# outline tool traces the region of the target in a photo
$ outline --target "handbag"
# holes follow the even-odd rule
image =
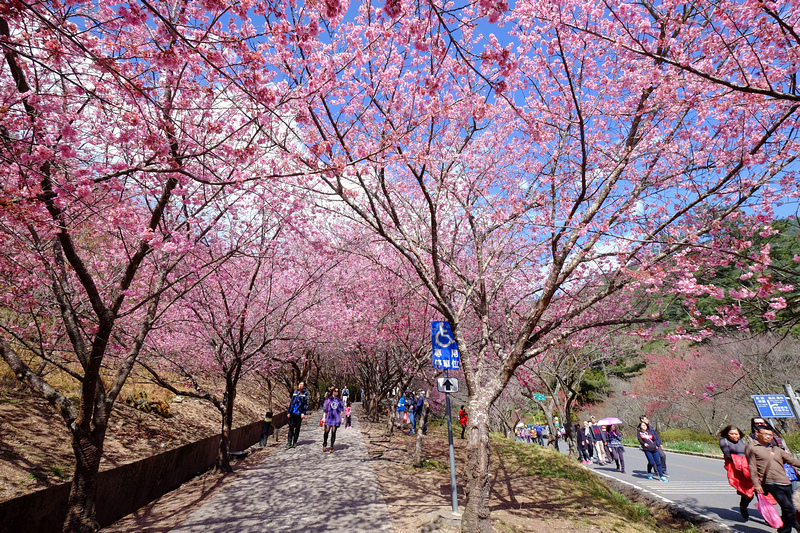
[[[783,467],[790,481],[797,481],[798,479],[797,474],[795,470],[792,465],[784,463]]]
[[[783,526],[783,522],[780,516],[772,505],[766,500],[765,495],[757,493],[757,501],[755,505],[756,509],[770,526],[774,528],[779,528]]]
[[[403,417],[403,422],[408,422],[408,416],[407,412],[404,412]]]
[[[319,422],[321,428],[322,427],[324,426],[324,417],[322,417]]]

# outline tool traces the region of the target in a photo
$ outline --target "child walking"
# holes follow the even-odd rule
[[[345,410],[345,420],[346,420],[345,424],[345,428],[350,428],[351,426],[351,407],[348,401],[348,404]]]

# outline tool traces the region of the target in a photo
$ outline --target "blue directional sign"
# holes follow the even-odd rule
[[[751,395],[760,416],[764,418],[793,418],[794,416],[788,403],[787,398],[783,395]]]
[[[457,345],[452,332],[449,322],[445,321],[432,321],[431,326],[433,361],[433,367],[439,369],[460,369],[460,357]]]

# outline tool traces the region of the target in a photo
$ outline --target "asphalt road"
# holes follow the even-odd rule
[[[755,509],[755,500],[749,505],[750,519],[745,523],[739,512],[739,496],[728,483],[722,460],[667,452],[667,471],[670,481],[648,480],[646,470],[647,463],[643,452],[636,448],[626,448],[625,456],[626,474],[616,472],[614,463],[602,466],[594,464],[588,467],[597,472],[631,484],[642,490],[646,490],[657,496],[682,506],[728,526],[733,530],[748,533],[776,531],[766,524]],[[562,453],[565,445],[561,443]]]

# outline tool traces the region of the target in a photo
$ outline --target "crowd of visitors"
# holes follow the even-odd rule
[[[423,434],[427,433],[427,423],[429,411],[429,406],[426,400],[426,392],[421,390],[415,395],[411,390],[406,390],[404,395],[399,398],[396,409],[396,426],[400,429],[404,431],[408,428],[408,434],[414,434],[417,430],[417,423],[423,416],[423,411],[425,412],[422,430]]]
[[[322,410],[322,416],[319,422],[324,429],[323,436],[323,452],[333,453],[335,445],[337,431],[344,419],[346,429],[351,427],[351,403],[349,399],[349,392],[346,386],[341,390],[334,386],[329,386],[325,394],[321,397],[320,402]],[[305,383],[301,381],[291,396],[289,406],[287,410],[288,420],[288,439],[286,448],[292,448],[297,445],[301,423],[307,414],[309,398],[309,392],[305,388]],[[330,446],[327,445],[330,437]]]
[[[719,445],[724,457],[724,466],[730,484],[740,496],[739,511],[744,522],[750,518],[749,507],[754,498],[758,498],[757,508],[768,523],[777,528],[779,533],[788,533],[793,529],[800,532],[796,506],[800,496],[796,493],[800,461],[792,456],[779,432],[762,417],[751,418],[749,435],[734,425],[727,425],[719,432]],[[581,463],[604,465],[614,463],[617,471],[626,473],[624,439],[617,423],[604,423],[620,419],[604,419],[599,422],[593,415],[581,425],[573,424],[572,432]],[[319,425],[324,426],[323,452],[333,453],[337,431],[343,420],[346,428],[351,427],[351,409],[348,387],[338,388],[331,386],[320,401],[323,412]],[[636,428],[636,438],[647,461],[647,478],[668,482],[666,456],[658,433],[651,425],[647,416],[642,415]],[[396,425],[410,434],[416,433],[418,422],[422,421],[421,433],[426,434],[430,409],[424,390],[416,394],[407,390],[398,400],[396,407]],[[552,435],[548,424],[525,424],[521,418],[515,428],[515,435],[518,441],[543,445],[551,444],[558,450],[558,441],[566,438],[566,428],[558,425]],[[289,430],[287,448],[296,447],[301,424],[308,409],[309,393],[301,381],[292,395],[287,413]],[[465,406],[461,405],[458,414],[458,421],[461,426],[461,439],[465,438],[468,416]],[[780,507],[780,517],[773,509],[774,504]]]
[[[605,424],[599,423],[595,417],[591,416],[589,420],[584,420],[582,427],[575,423],[573,427],[580,461],[584,464],[615,464],[616,470],[622,473],[626,472],[624,455],[625,449],[622,442],[623,436],[618,425],[614,423]],[[661,481],[668,482],[665,466],[659,459],[658,452],[661,446],[661,442],[655,430],[650,427],[646,417],[642,417],[642,421],[637,429],[637,438],[648,462],[648,478],[653,479],[651,468],[655,467]]]
[[[734,425],[728,425],[720,431],[719,445],[724,457],[724,467],[730,484],[740,496],[739,511],[743,520],[747,521],[750,517],[749,505],[755,498],[759,498],[757,508],[766,522],[777,529],[778,533],[788,533],[793,530],[800,532],[800,522],[797,507],[800,502],[800,493],[796,493],[800,461],[792,455],[780,433],[762,417],[751,418],[749,435]],[[613,460],[618,471],[625,473],[624,449],[618,425],[598,423],[593,416],[580,426],[576,423],[573,427],[579,458],[583,464],[610,464]],[[661,440],[657,432],[650,424],[648,417],[643,415],[636,429],[636,438],[647,460],[647,475],[650,480],[656,477],[664,482],[668,481],[666,458]],[[779,505],[780,515],[774,509],[773,505]]]
[[[537,444],[541,446],[551,445],[558,450],[558,442],[566,438],[566,429],[556,423],[556,429],[552,434],[552,440],[550,428],[547,424],[540,424],[537,422],[531,425],[526,424],[520,419],[515,428],[515,435],[517,441]]]
[[[779,432],[762,417],[751,418],[750,432],[746,437],[742,430],[730,424],[721,430],[719,444],[724,456],[724,466],[728,474],[728,481],[740,496],[739,510],[744,521],[749,520],[749,506],[754,497],[758,497],[761,515],[780,533],[787,533],[794,529],[800,532],[800,525],[797,520],[794,494],[796,490],[798,477],[795,467],[800,467],[800,462],[792,456]],[[770,507],[776,504],[780,506],[781,517],[771,516]]]

